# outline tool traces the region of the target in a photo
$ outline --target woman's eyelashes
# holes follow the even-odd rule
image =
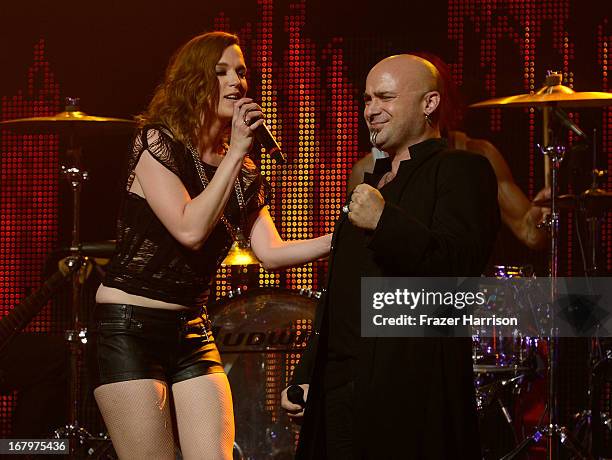
[[[239,69],[234,73],[241,79],[245,79],[247,73],[246,69]],[[228,71],[224,69],[217,69],[216,71],[216,75],[219,76],[226,76],[228,73]]]

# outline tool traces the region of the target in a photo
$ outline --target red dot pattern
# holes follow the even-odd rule
[[[448,0],[448,37],[456,46],[457,61],[450,66],[454,77],[459,86],[464,82],[464,64],[466,38],[473,33],[480,38],[478,53],[480,66],[484,72],[484,84],[487,98],[506,95],[497,93],[498,74],[497,61],[504,58],[498,54],[499,41],[508,39],[518,47],[523,63],[523,73],[522,88],[516,88],[516,92],[533,92],[539,88],[546,69],[537,67],[536,50],[542,37],[543,24],[552,23],[552,49],[558,53],[559,70],[563,71],[565,84],[573,86],[573,74],[569,70],[574,57],[574,45],[570,40],[567,28],[569,17],[569,0],[556,1],[552,0],[539,1],[535,0],[501,1],[471,0]],[[533,197],[535,190],[534,162],[540,160],[539,153],[535,151],[535,145],[541,137],[541,133],[535,133],[536,114],[531,109],[524,109],[528,113],[529,147],[528,195]],[[502,109],[490,109],[489,123],[491,132],[499,132],[502,128]]]
[[[0,133],[0,237],[0,317],[8,313],[32,291],[38,288],[43,280],[41,276],[45,259],[56,243],[58,231],[58,135],[44,134],[19,134],[4,128]],[[45,56],[45,42],[41,39],[34,47],[32,66],[28,69],[27,88],[25,92],[20,90],[15,96],[3,96],[0,104],[2,120],[26,117],[53,115],[59,111],[59,88]],[[0,396],[0,437],[10,432],[10,415],[14,402],[13,395]],[[52,319],[49,304],[35,317],[26,330],[33,332],[49,332]]]
[[[344,57],[343,42],[341,38],[334,39],[321,49],[303,34],[306,18],[306,1],[291,2],[282,21],[283,31],[286,35],[285,46],[282,50],[274,49],[274,30],[278,30],[274,21],[273,0],[258,0],[257,24],[248,23],[239,30],[232,30],[230,18],[221,12],[213,21],[216,29],[237,33],[245,50],[249,73],[250,95],[260,102],[266,114],[268,126],[287,156],[288,162],[280,168],[265,154],[260,158],[260,168],[274,190],[270,209],[279,232],[283,238],[291,240],[316,237],[331,231],[344,200],[346,181],[352,165],[358,157],[357,139],[360,117],[356,92],[348,77],[349,73]],[[326,262],[315,262],[281,272],[268,272],[259,268],[259,285],[300,289],[316,289],[320,287]],[[216,298],[222,297],[232,284],[230,272],[223,268],[218,272],[226,284],[217,283]]]
[[[597,54],[602,86],[602,91],[610,91],[609,74],[611,60],[612,33],[608,19],[606,17],[597,28]],[[602,151],[607,160],[606,168],[608,172],[605,187],[606,190],[612,190],[612,107],[608,106],[602,110],[602,131],[601,135],[602,141]],[[603,263],[607,272],[612,271],[612,213],[608,212],[602,231],[602,242],[605,253],[605,259]]]

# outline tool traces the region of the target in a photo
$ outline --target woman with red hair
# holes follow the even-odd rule
[[[301,241],[282,241],[267,210],[269,186],[247,154],[253,143],[254,130],[264,123],[261,107],[247,97],[246,65],[236,36],[221,32],[212,32],[195,37],[178,50],[146,111],[138,117],[139,125],[129,163],[125,197],[118,223],[118,245],[96,297],[95,324],[95,361],[98,385],[94,393],[119,458],[175,459],[175,442],[179,441],[183,458],[231,459],[234,433],[231,393],[211,331],[205,307],[212,279],[234,240],[250,239],[252,249],[265,268],[277,268],[304,263],[328,255],[332,235]]]

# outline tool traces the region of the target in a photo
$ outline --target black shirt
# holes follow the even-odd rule
[[[376,230],[372,232],[357,228],[342,214],[335,227],[334,248],[330,266],[328,301],[329,309],[327,320],[328,337],[327,362],[325,385],[330,388],[346,383],[356,375],[361,333],[360,322],[360,294],[361,278],[365,276],[427,276],[427,271],[407,271],[402,274],[394,270],[385,269],[376,256],[375,246],[377,229],[384,225],[394,226],[393,219],[387,213],[383,213]],[[435,179],[435,173],[420,172],[413,177],[411,173],[431,155],[437,154],[447,148],[445,139],[430,139],[410,147],[411,158],[400,162],[396,177],[379,189],[387,205],[397,205],[407,188],[413,188],[415,209],[419,208],[420,198],[419,191],[426,189],[418,184],[422,181],[429,183]],[[385,173],[391,170],[391,160],[386,158],[376,160],[373,174],[366,173],[364,181],[375,188]],[[411,240],[409,235],[397,235],[396,246],[424,245],[418,238]],[[420,220],[414,223],[429,227],[432,223]],[[393,242],[386,241],[392,251]]]
[[[396,337],[362,338],[360,332],[360,280],[361,276],[402,277],[459,277],[480,276],[490,254],[500,222],[495,175],[487,159],[465,151],[448,149],[442,139],[430,139],[410,147],[411,159],[401,162],[395,178],[380,190],[385,198],[384,208],[375,231],[367,233],[354,228],[343,215],[336,227],[330,260],[328,290],[317,310],[315,333],[296,368],[292,379],[294,383],[310,383],[306,409],[296,458],[318,459],[325,453],[325,394],[332,386],[353,380],[354,402],[350,415],[354,424],[352,443],[359,458],[397,458],[397,439],[409,448],[410,458],[444,459],[457,457],[475,459],[480,458],[474,397],[470,338],[406,338]],[[366,181],[375,187],[381,171],[366,177]]]
[[[107,270],[103,284],[129,293],[167,302],[196,307],[201,307],[207,298],[210,283],[231,245],[232,238],[223,223],[219,221],[206,240],[202,248],[196,251],[185,247],[173,237],[154,213],[145,199],[129,191],[134,178],[134,170],[142,153],[146,150],[165,167],[180,178],[192,199],[203,191],[203,185],[197,172],[193,157],[184,144],[176,140],[168,128],[161,125],[149,125],[140,130],[135,137],[133,149],[128,166],[129,176],[126,187],[126,194],[118,220],[117,248]],[[254,213],[267,204],[269,187],[252,161],[246,158],[239,176],[248,215]],[[240,211],[236,196],[232,192],[224,212],[233,227],[240,227]],[[214,166],[202,163],[208,179],[212,179],[216,170]]]

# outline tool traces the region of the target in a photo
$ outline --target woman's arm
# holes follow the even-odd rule
[[[257,105],[245,99],[235,105],[232,123],[232,142],[227,153],[207,187],[196,197],[191,199],[180,178],[160,164],[146,149],[142,154],[135,169],[136,178],[145,198],[155,214],[170,233],[183,245],[194,250],[199,249],[206,240],[222,214],[233,187],[234,182],[241,168],[244,156],[251,146],[254,130],[264,122],[260,119],[248,126],[243,121],[245,113],[249,108],[251,112],[258,113]],[[156,145],[158,133],[150,129],[148,136],[148,145]]]
[[[371,173],[373,172],[375,161],[373,154],[370,152],[363,157],[355,163],[352,167],[349,177],[347,181],[347,197],[350,196],[351,192],[360,184],[364,182],[364,176],[366,172]]]
[[[153,158],[151,154],[145,150],[142,154],[135,169],[135,173],[146,200],[153,211],[173,237],[183,245],[191,249],[196,250],[200,248],[216,224],[221,215],[231,192],[233,183],[241,167],[242,159],[239,155],[232,156],[228,154],[221,163],[210,183],[197,197],[191,199],[184,185],[178,177]]]
[[[257,215],[251,229],[251,247],[265,269],[277,269],[309,262],[327,256],[330,250],[332,234],[328,234],[317,238],[302,240],[284,241],[280,236],[269,213],[267,206],[264,206]]]

